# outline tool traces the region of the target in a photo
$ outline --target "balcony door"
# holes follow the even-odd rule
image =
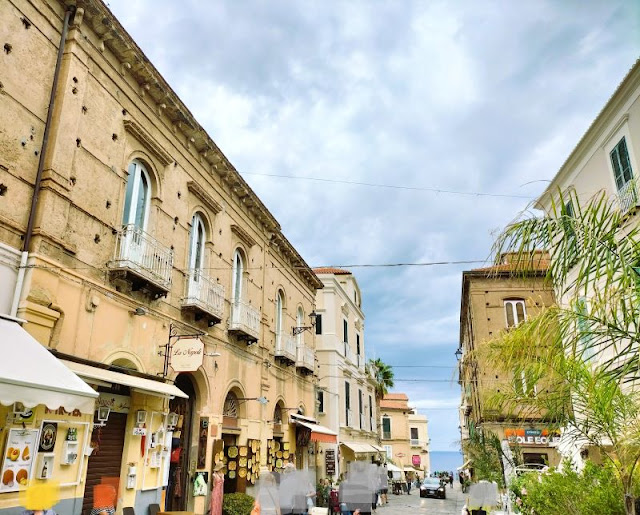
[[[144,233],[146,232],[149,210],[150,188],[150,177],[142,162],[135,160],[129,166],[129,176],[127,182],[123,215],[123,221],[124,231],[123,235],[124,257],[135,264],[145,263],[145,253],[146,247]]]
[[[240,250],[236,250],[233,259],[233,269],[232,284],[233,300],[232,319],[234,323],[241,323],[241,316],[242,300],[244,293],[244,286],[243,282],[244,274],[244,261]]]
[[[188,295],[190,298],[203,299],[203,285],[204,281],[202,276],[204,264],[204,248],[206,236],[203,220],[199,214],[195,214],[192,219],[190,239],[189,266],[189,284]]]

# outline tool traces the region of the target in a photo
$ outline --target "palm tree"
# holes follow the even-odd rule
[[[601,192],[583,204],[575,192],[564,194],[559,192],[552,203],[550,212],[540,216],[527,213],[504,230],[495,243],[493,251],[496,263],[501,263],[508,252],[515,274],[524,273],[539,257],[542,250],[549,254],[548,278],[553,285],[559,305],[544,310],[536,317],[500,336],[488,347],[494,363],[518,377],[524,375],[531,384],[541,381],[537,395],[523,400],[522,391],[502,392],[493,402],[503,407],[510,405],[520,416],[529,409],[541,413],[563,431],[563,435],[578,445],[596,446],[604,458],[612,463],[625,496],[625,509],[628,514],[634,514],[634,492],[640,458],[640,398],[637,387],[640,371],[638,348],[640,344],[640,226],[633,216],[621,211],[616,200]]]
[[[388,393],[388,390],[394,386],[394,373],[392,367],[386,364],[379,358],[374,360],[370,359],[369,362],[369,366],[374,378],[376,385],[376,400],[379,401]]]

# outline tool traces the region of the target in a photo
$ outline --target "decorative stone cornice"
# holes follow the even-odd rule
[[[215,214],[219,213],[222,209],[219,203],[214,200],[199,184],[194,181],[187,181],[187,187],[190,193],[191,193],[203,203],[208,208]]]
[[[232,224],[230,227],[232,232],[244,243],[249,247],[253,247],[256,243],[256,242],[243,228],[236,224]]]
[[[123,124],[126,131],[136,138],[145,148],[155,156],[162,165],[166,166],[174,161],[169,154],[163,150],[163,149],[152,136],[139,125],[139,124],[132,120],[124,120]]]
[[[342,313],[346,316],[350,315],[349,314],[349,308],[347,303],[345,301],[341,306]]]

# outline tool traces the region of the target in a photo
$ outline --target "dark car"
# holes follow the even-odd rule
[[[434,497],[444,499],[446,498],[446,488],[441,482],[439,478],[425,478],[425,479],[420,487],[420,497]]]

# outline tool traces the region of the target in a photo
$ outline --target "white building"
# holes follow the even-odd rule
[[[379,460],[383,451],[378,441],[375,383],[366,366],[364,319],[361,302],[361,293],[355,277],[349,271],[335,268],[319,268],[314,271],[323,284],[323,289],[317,291],[316,302],[316,346],[319,383],[317,393],[317,408],[318,422],[338,433],[338,444],[323,444],[321,448],[325,458],[317,457],[324,462],[321,475],[336,478],[348,469],[349,463],[355,460]]]

